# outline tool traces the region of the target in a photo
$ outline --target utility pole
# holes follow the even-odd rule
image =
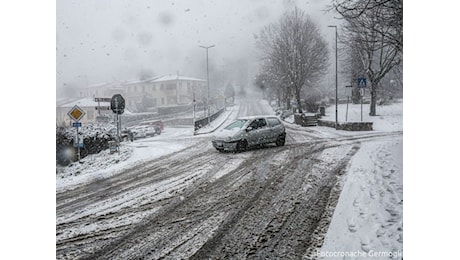
[[[338,64],[337,66],[338,60],[337,62],[338,58],[337,51],[338,53],[337,46],[337,26],[333,25],[333,26],[331,25],[327,27],[331,27],[335,28],[335,69],[335,79],[336,83],[335,96],[335,129],[337,129],[338,125]]]
[[[215,45],[211,45],[209,46],[198,46],[205,49],[206,49],[206,58],[207,76],[207,100],[206,104],[207,108],[207,115],[206,115],[208,119],[208,124],[210,124],[209,106],[210,89],[209,84],[209,74],[208,53],[208,49],[214,47],[215,47]]]

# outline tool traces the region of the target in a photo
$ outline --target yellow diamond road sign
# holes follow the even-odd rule
[[[68,112],[69,117],[74,120],[78,122],[86,113],[80,108],[76,105]]]

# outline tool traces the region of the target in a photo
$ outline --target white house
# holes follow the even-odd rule
[[[73,121],[68,114],[75,106],[78,106],[85,114],[80,121],[81,123],[95,122],[96,116],[101,115],[113,115],[112,110],[100,110],[96,108],[100,106],[104,107],[110,106],[110,103],[102,102],[95,102],[93,98],[83,98],[77,100],[58,105],[56,107],[56,124],[62,126],[70,126]]]
[[[194,96],[196,101],[203,101],[206,97],[206,80],[176,75],[172,76],[162,76],[144,80],[128,81],[120,83],[114,82],[95,85],[85,88],[80,91],[80,97],[94,98],[95,97],[110,98],[115,94],[120,94],[125,98],[126,108],[130,111],[137,111],[144,106],[147,98],[152,104],[148,104],[154,107],[160,107],[186,105],[192,103]]]

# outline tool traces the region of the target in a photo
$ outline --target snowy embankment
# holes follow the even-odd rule
[[[362,122],[373,122],[373,127],[374,131],[383,131],[387,132],[392,131],[403,131],[403,100],[396,100],[393,104],[387,105],[377,106],[377,116],[369,116],[369,104],[363,104],[362,109]],[[348,115],[347,112],[347,104],[342,104],[338,105],[338,119],[339,123],[350,122],[361,122],[361,104],[353,104],[349,103],[348,106]],[[326,108],[326,115],[320,118],[324,120],[335,121],[335,106],[330,106]]]
[[[343,180],[343,188],[322,247],[317,253],[318,259],[401,259],[403,246],[403,135],[399,137],[386,140],[361,143],[361,149],[353,156],[348,172]],[[390,132],[402,130],[403,121],[402,112],[403,105],[402,101],[391,105],[377,107],[378,116],[374,117],[367,116],[369,107],[364,105],[363,121],[374,122],[374,131]],[[361,112],[360,105],[351,105],[349,108],[348,121],[360,121]],[[345,121],[345,105],[339,105],[339,122]],[[329,107],[326,111],[328,117],[334,117],[335,107]],[[339,131],[345,134],[359,134],[359,132],[351,132]]]

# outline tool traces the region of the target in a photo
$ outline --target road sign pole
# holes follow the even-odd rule
[[[120,154],[120,135],[119,124],[120,116],[117,112],[117,146],[118,154]]]
[[[119,115],[119,127],[120,131],[119,129],[119,134],[120,138],[119,136],[120,141],[118,149],[118,153],[120,154],[120,150],[121,136],[121,127],[122,129],[121,124],[122,126],[121,121],[121,115]]]
[[[119,100],[115,99],[115,109],[117,112],[116,124],[117,128],[117,145],[118,147],[119,137],[119,121],[118,106],[118,101]]]
[[[347,123],[348,114],[348,110],[349,100],[349,96],[347,96],[347,100],[346,113],[346,121]]]
[[[365,77],[360,77],[362,78],[358,78],[358,88],[360,89],[361,101],[361,123],[363,120],[363,98],[365,94],[365,89],[367,86],[367,82]]]
[[[80,164],[81,160],[80,162],[81,159],[80,152],[80,145],[79,134],[79,130],[78,132],[79,127],[76,127],[76,136],[77,150],[78,160]]]
[[[125,107],[125,101],[123,97],[119,94],[116,94],[111,98],[110,103],[111,103],[110,107],[113,112],[117,115],[116,119],[117,129],[117,139],[116,137],[117,148],[120,155],[120,151],[119,147],[121,136],[120,138],[121,126],[121,122],[120,115],[123,114]]]
[[[352,85],[346,85],[345,88],[348,89],[350,89],[350,91],[347,91],[346,89],[347,98],[346,114],[346,123],[348,120],[348,110],[350,95],[352,95],[353,87]]]
[[[196,106],[195,93],[193,90],[193,116],[192,114],[193,118],[193,128],[195,134],[195,121],[196,111],[195,113]]]
[[[361,94],[361,123],[363,120],[363,97],[365,93],[365,89],[363,88],[360,94]]]
[[[74,127],[76,127],[76,137],[74,141],[74,148],[75,146],[77,147],[77,151],[78,161],[81,162],[80,149],[80,141],[78,128],[81,127],[81,122],[79,122],[85,115],[86,114],[81,108],[76,105],[68,112],[68,114],[72,121],[73,119],[75,122],[71,125]]]

